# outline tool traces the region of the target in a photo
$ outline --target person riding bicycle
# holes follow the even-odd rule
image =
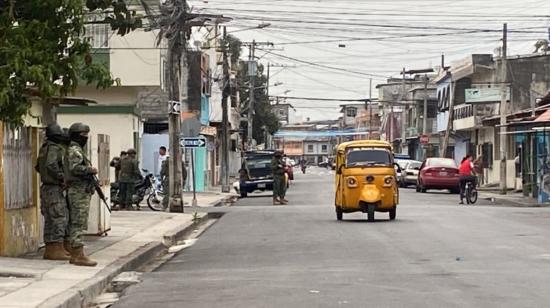
[[[464,204],[463,200],[465,197],[465,188],[467,183],[470,181],[475,188],[476,182],[476,177],[475,175],[474,166],[471,155],[466,155],[462,160],[459,169],[459,174],[460,178],[459,182],[460,188],[460,200],[459,204]]]

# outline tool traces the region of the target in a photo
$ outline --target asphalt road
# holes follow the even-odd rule
[[[416,194],[414,188],[401,190],[401,203],[398,208],[396,221],[390,222],[387,213],[377,213],[377,222],[367,223],[365,213],[344,214],[344,221],[336,222],[333,204],[333,189],[331,172],[313,167],[307,175],[296,174],[296,179],[289,192],[290,205],[272,206],[270,197],[254,197],[241,200],[233,207],[191,247],[179,254],[155,272],[145,274],[143,282],[129,289],[115,307],[441,307],[548,307],[550,300],[550,209],[457,205],[458,196],[445,193]]]

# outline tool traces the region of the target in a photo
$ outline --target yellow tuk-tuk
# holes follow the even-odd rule
[[[362,140],[343,143],[336,148],[336,177],[335,181],[336,189],[335,205],[337,220],[343,220],[343,213],[362,212],[368,214],[368,221],[374,221],[375,212],[389,212],[390,221],[396,219],[396,211],[399,200],[399,193],[396,178],[396,174],[391,146],[388,142],[376,140]]]

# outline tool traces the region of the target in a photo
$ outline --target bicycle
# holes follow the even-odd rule
[[[467,181],[465,185],[465,192],[464,192],[467,203],[468,204],[474,204],[477,202],[478,196],[478,191],[477,191],[475,183],[471,181]]]

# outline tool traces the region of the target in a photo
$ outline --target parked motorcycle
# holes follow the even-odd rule
[[[132,204],[135,205],[137,210],[140,210],[140,205],[147,195],[147,203],[150,209],[154,211],[158,211],[162,210],[162,200],[163,196],[161,191],[157,188],[157,185],[155,185],[156,179],[152,173],[145,169],[141,170],[146,174],[141,181],[137,182],[135,186],[135,192],[132,198]],[[120,205],[119,194],[119,183],[112,183],[110,188],[112,208],[116,208]]]

